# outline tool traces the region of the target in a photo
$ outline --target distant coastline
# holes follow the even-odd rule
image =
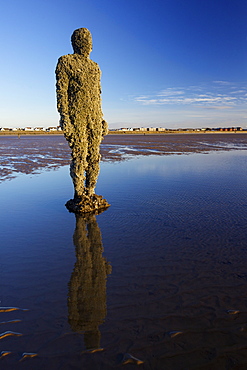
[[[198,135],[213,134],[247,134],[247,130],[239,131],[222,131],[208,130],[204,131],[188,130],[176,130],[156,131],[119,131],[115,130],[117,131],[109,131],[108,135],[109,134],[120,135],[169,135],[176,134],[174,135],[186,134],[194,134]]]
[[[45,135],[63,135],[63,132],[61,131],[53,131],[49,132],[43,131],[21,131],[16,130],[14,131],[0,131],[0,136],[16,136],[33,135],[38,135],[36,136]]]
[[[181,130],[176,130],[154,131],[147,131],[143,130],[139,131],[137,130],[133,131],[125,130],[110,130],[108,135],[167,135],[176,134],[174,135],[181,134],[196,134],[196,135],[200,134],[204,135],[205,134],[247,134],[247,130],[235,130],[229,131],[221,130],[223,131],[217,130],[209,130],[211,129],[203,130],[195,130],[183,129],[185,130],[179,129]],[[42,131],[30,130],[26,131],[20,130],[10,131],[0,131],[0,136],[13,136],[36,135],[63,135],[63,131]]]

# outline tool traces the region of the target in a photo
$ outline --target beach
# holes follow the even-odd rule
[[[96,193],[104,196],[111,205],[108,210],[97,216],[80,217],[68,212],[64,205],[74,192],[69,174],[70,150],[62,135],[13,137],[1,136],[1,205],[0,220],[3,232],[1,238],[1,348],[0,366],[4,369],[119,369],[210,369],[246,369],[247,363],[247,302],[246,293],[247,181],[246,166],[247,134],[191,134],[181,135],[107,135],[101,145],[102,162]]]

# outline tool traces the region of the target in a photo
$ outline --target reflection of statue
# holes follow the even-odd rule
[[[103,135],[107,134],[107,123],[102,119],[100,77],[101,73],[98,64],[88,58],[92,49],[92,38],[88,29],[81,28],[74,31],[71,38],[74,54],[65,55],[59,58],[56,69],[56,77],[57,107],[60,114],[60,125],[72,151],[72,159],[70,169],[70,174],[72,178],[74,186],[74,199],[66,203],[68,209],[73,212],[80,213],[91,212],[95,210],[108,208],[109,204],[101,196],[97,196],[94,192],[99,172],[100,155],[99,150]]]
[[[74,235],[74,242],[76,249],[76,261],[69,285],[68,306],[69,316],[67,317],[73,331],[84,331],[84,342],[87,350],[100,348],[100,336],[99,325],[103,323],[106,315],[106,277],[111,271],[111,266],[102,255],[103,249],[100,230],[95,216],[89,214],[86,218],[76,214],[76,227]]]

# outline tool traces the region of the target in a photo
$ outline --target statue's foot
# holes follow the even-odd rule
[[[103,197],[99,195],[94,194],[92,195],[83,195],[82,197],[74,198],[76,199],[71,199],[65,204],[68,210],[71,212],[79,214],[83,214],[87,213],[98,214],[102,212],[107,209],[110,205]]]

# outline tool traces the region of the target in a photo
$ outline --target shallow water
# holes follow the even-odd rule
[[[247,364],[247,299],[246,246],[247,199],[246,150],[221,151],[204,154],[161,156],[138,156],[128,161],[102,163],[97,189],[111,204],[110,208],[99,216],[83,219],[67,212],[64,204],[73,194],[68,165],[51,172],[44,171],[39,175],[21,175],[0,185],[1,197],[1,282],[0,307],[1,350],[0,369],[115,369],[127,359],[126,352],[144,362],[139,367],[145,369],[245,369]],[[129,363],[121,365],[126,369],[136,367]],[[19,308],[10,311],[8,307]]]

